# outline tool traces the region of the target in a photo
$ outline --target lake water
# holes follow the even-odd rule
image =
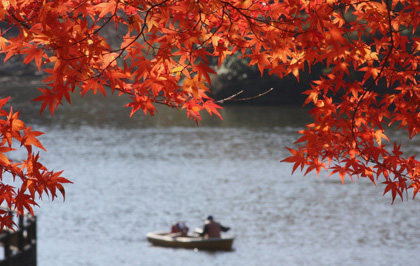
[[[223,112],[224,120],[205,118],[198,128],[182,114],[172,110],[161,110],[157,117],[146,118],[140,113],[130,118],[119,99],[99,100],[89,98],[84,101],[75,101],[73,108],[65,106],[52,118],[35,118],[34,110],[22,104],[25,111],[21,115],[37,130],[47,132],[41,139],[48,152],[42,154],[44,163],[52,169],[65,170],[64,175],[75,183],[66,187],[66,200],[50,202],[46,197],[36,211],[38,218],[38,266],[63,266],[202,265],[418,265],[418,248],[420,244],[419,217],[420,204],[417,200],[391,203],[390,197],[382,197],[383,187],[363,180],[341,184],[338,176],[327,178],[323,172],[318,179],[312,175],[304,176],[298,172],[291,176],[292,165],[279,162],[288,155],[284,146],[291,146],[306,119],[306,112],[292,107],[227,107]],[[210,252],[154,247],[147,243],[146,232],[169,229],[172,222],[183,219],[191,229],[202,226],[203,218],[210,213],[223,224],[232,228],[230,233],[236,236],[233,252]],[[410,147],[417,153],[417,147]]]

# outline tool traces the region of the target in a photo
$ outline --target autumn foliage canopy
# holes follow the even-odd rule
[[[312,107],[313,122],[304,129],[294,148],[288,148],[291,155],[283,161],[293,163],[293,170],[300,169],[310,172],[326,169],[343,179],[358,177],[385,184],[385,193],[391,193],[393,199],[407,195],[409,191],[415,197],[420,188],[420,163],[413,157],[403,156],[399,144],[389,141],[385,129],[393,125],[407,132],[411,139],[420,131],[420,87],[418,83],[420,50],[420,5],[418,0],[393,1],[331,0],[54,0],[11,0],[0,2],[0,50],[6,61],[19,54],[25,64],[35,64],[45,75],[44,86],[39,88],[40,96],[33,100],[40,103],[41,111],[48,110],[51,114],[74,93],[84,95],[89,92],[101,94],[114,93],[128,95],[132,100],[126,104],[134,112],[139,110],[154,115],[156,103],[186,110],[187,116],[198,121],[202,110],[219,116],[219,106],[208,96],[211,86],[210,74],[217,73],[210,65],[211,59],[217,59],[218,67],[230,56],[247,57],[250,66],[256,65],[261,72],[282,77],[293,74],[298,80],[300,73],[311,71],[312,66],[322,66],[327,71],[310,85],[304,92],[307,96],[305,104]],[[38,198],[45,194],[54,199],[59,191],[64,194],[63,183],[70,182],[58,172],[50,171],[40,163],[38,153],[33,151],[33,147],[44,149],[37,137],[42,133],[33,130],[19,119],[19,111],[5,109],[7,97],[0,100],[0,135],[0,174],[6,173],[23,182],[17,188],[0,182],[0,202],[19,213],[27,210],[31,212]],[[12,161],[6,154],[13,149],[24,149],[28,159],[20,162]],[[10,217],[4,211],[0,215],[0,228],[12,226]]]

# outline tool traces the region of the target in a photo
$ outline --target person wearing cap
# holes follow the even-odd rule
[[[200,236],[204,236],[204,238],[214,238],[221,237],[221,231],[226,232],[231,229],[228,227],[223,226],[219,223],[214,220],[213,216],[209,215],[205,221],[204,228],[203,226],[203,230],[200,234]]]

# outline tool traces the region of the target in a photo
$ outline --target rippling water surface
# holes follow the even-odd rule
[[[57,113],[54,119],[31,120],[37,130],[48,132],[41,138],[49,153],[43,154],[45,164],[57,170],[65,169],[64,175],[75,183],[66,187],[66,200],[50,202],[45,198],[37,212],[38,218],[38,262],[39,266],[176,265],[416,265],[420,240],[418,226],[420,202],[416,201],[390,203],[389,196],[381,197],[383,188],[362,180],[342,185],[338,177],[326,178],[327,174],[321,174],[318,179],[312,175],[304,176],[298,172],[291,176],[291,165],[278,162],[287,156],[284,146],[291,146],[296,137],[295,132],[303,126],[305,113],[292,108],[278,107],[227,107],[223,112],[226,120],[206,119],[199,128],[175,112],[161,111],[158,117],[144,119],[140,114],[131,118],[105,101],[99,103],[86,101]],[[237,236],[232,252],[210,252],[154,247],[148,243],[145,236],[148,231],[168,229],[173,221],[185,220],[191,229],[201,226],[203,218],[210,213],[224,224],[232,228],[231,233]]]

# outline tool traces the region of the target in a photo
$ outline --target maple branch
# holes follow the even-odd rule
[[[10,9],[8,13],[9,13],[9,15],[18,22],[18,24],[22,25],[24,28],[28,29],[30,28],[28,24],[27,25],[26,21],[21,20],[17,18],[13,11],[13,9]]]
[[[229,2],[223,1],[220,2],[224,4],[224,5],[229,6],[233,9],[237,11],[240,15],[244,17],[248,23],[250,27],[252,32],[254,33],[256,38],[260,40],[262,42],[264,42],[255,32],[253,28],[251,27],[254,25],[260,27],[256,22],[263,23],[263,24],[272,26],[281,31],[289,33],[296,33],[296,31],[294,31],[283,29],[276,25],[282,24],[291,25],[295,25],[295,22],[291,20],[287,20],[286,18],[283,18],[283,21],[276,20],[272,19],[270,19],[266,16],[260,16],[254,17],[250,15],[245,14],[244,11],[251,11],[248,9],[246,9],[238,7]],[[233,22],[230,19],[231,23]],[[228,17],[230,18],[229,14]]]
[[[266,18],[267,17],[262,16],[264,19],[258,17],[254,17],[250,15],[245,14],[244,11],[252,11],[252,10],[238,7],[229,2],[223,1],[220,2],[231,7],[244,17],[251,24],[255,24],[249,21],[253,20],[257,22],[260,22],[265,24],[276,23],[280,24],[280,21]],[[291,21],[287,21],[285,18],[283,23],[287,24],[291,24],[293,22]],[[255,11],[257,11],[258,10],[253,10]]]
[[[249,97],[245,98],[233,99],[237,96],[243,93],[245,91],[243,90],[242,90],[226,98],[216,101],[215,102],[215,103],[219,103],[221,104],[227,101],[245,101],[255,99],[260,97],[274,90],[274,88],[271,88],[267,90],[266,91],[254,96]]]
[[[237,96],[243,93],[244,91],[245,90],[240,90],[240,91],[226,98],[216,101],[215,102],[215,103],[219,103],[221,104],[225,102],[226,101],[228,101]]]
[[[386,56],[382,61],[381,64],[382,66],[378,74],[364,90],[364,92],[358,101],[354,111],[353,113],[352,120],[353,121],[352,128],[352,132],[354,132],[354,122],[355,116],[360,105],[366,95],[372,88],[382,76],[382,74],[384,71],[386,66],[386,62],[387,62],[394,48],[393,33],[392,29],[391,12],[388,2],[387,1],[388,19],[388,23],[390,38],[391,38],[390,45],[391,45],[388,52]]]
[[[154,46],[148,42],[144,35],[144,30],[146,29],[147,25],[147,21],[149,14],[153,9],[157,7],[162,6],[167,2],[171,1],[169,0],[165,0],[161,2],[156,4],[153,4],[146,10],[144,20],[144,24],[143,24],[140,32],[125,46],[119,49],[111,51],[114,52],[119,52],[119,55],[113,60],[104,68],[104,70],[106,69],[114,62],[119,58],[122,56],[122,55],[126,50],[129,47],[135,42],[142,36],[143,36],[145,42],[151,46],[152,47]]]
[[[85,1],[81,1],[80,4],[73,8],[73,12],[79,8],[87,2],[89,0],[83,0]]]
[[[76,46],[74,45],[80,44],[88,39],[92,40],[92,36],[94,36],[98,34],[113,18],[117,16],[118,6],[119,2],[121,1],[117,1],[114,11],[114,14],[113,14],[107,18],[99,28],[95,30],[91,33],[87,34],[86,37],[85,37],[78,41],[72,43],[71,46]],[[61,54],[59,58],[64,60],[66,61],[70,61],[79,59],[87,57],[86,56],[86,54],[82,54],[84,55],[69,57],[71,58],[66,58],[62,55]],[[79,8],[88,1],[86,0],[82,2],[79,5],[73,9],[73,12]],[[56,50],[64,47],[57,46],[53,48],[52,49],[52,50]],[[110,51],[107,53],[111,53],[114,51]]]

